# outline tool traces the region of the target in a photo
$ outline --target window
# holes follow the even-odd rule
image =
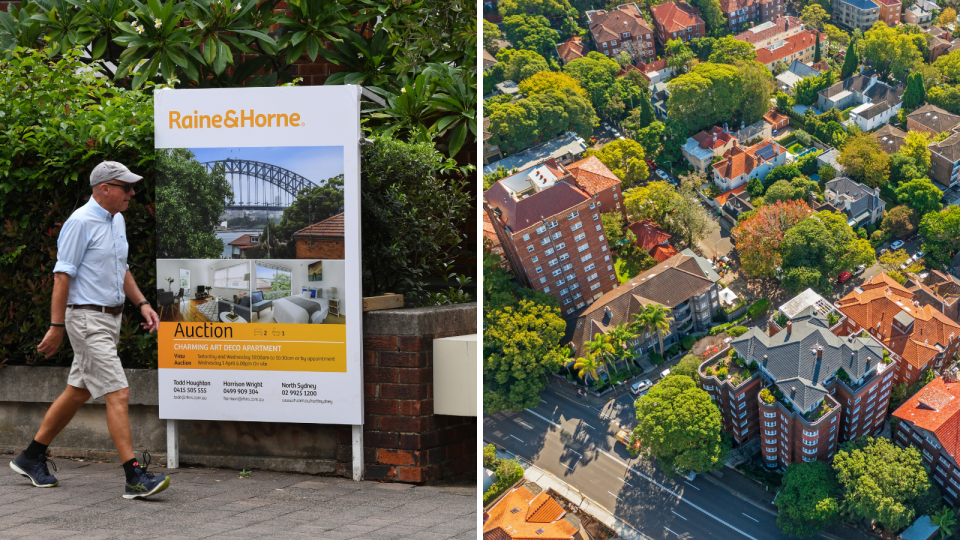
[[[599,219],[599,215],[597,214],[593,214],[593,220],[595,221]]]
[[[589,245],[585,243],[579,246],[578,247],[578,252],[582,252],[588,249],[589,249]]]
[[[249,270],[249,266],[246,262],[215,270],[214,275],[214,286],[217,287],[235,289],[245,289],[249,288],[249,282],[248,278]],[[289,270],[285,273],[289,276]]]
[[[595,204],[593,203],[590,204],[590,209],[595,209]],[[596,214],[594,215],[596,216]],[[594,218],[596,219],[596,217]]]
[[[592,258],[592,254],[588,253],[588,254],[582,257],[581,258],[581,262],[586,262],[586,261],[591,259]]]
[[[535,246],[527,246],[528,253],[529,252],[533,252],[535,248],[533,247]]]
[[[810,458],[805,456],[802,458],[804,462],[815,462],[816,460],[816,458]]]
[[[545,293],[549,293],[551,289],[549,288],[551,287],[545,287],[544,291]]]
[[[856,400],[855,399],[854,404],[857,404],[861,401],[861,397],[858,396]],[[855,410],[854,412],[856,412]]]
[[[574,211],[566,218],[569,220],[571,220],[579,216],[579,212],[578,211]]]
[[[607,265],[608,271],[612,271],[613,270],[613,266],[612,265],[608,265],[608,267]]]
[[[580,229],[581,227],[582,229],[582,222],[578,222],[571,226],[571,231],[575,231]]]
[[[537,263],[539,259],[537,258],[539,257],[535,256],[531,258],[531,263]]]
[[[570,291],[566,288],[565,288],[560,291],[561,296],[562,295],[564,295],[568,293]]]
[[[588,282],[592,281],[598,277],[598,274],[596,273],[590,274],[592,275],[587,276],[587,282]]]
[[[556,284],[557,286],[561,286],[566,282],[562,279],[558,280],[557,279]]]
[[[579,284],[577,283],[573,283],[570,287],[571,290],[575,290],[575,289],[579,288]]]
[[[546,232],[546,226],[541,226],[536,229],[536,231],[538,234],[542,234]]]
[[[746,414],[746,411],[744,411],[740,413],[739,418],[745,418]]]
[[[552,272],[552,274],[554,277],[558,276],[562,274],[562,269],[560,269],[558,268]]]
[[[547,245],[550,241],[549,237],[544,237],[546,238],[541,239],[541,245]]]
[[[812,431],[803,430],[803,434],[804,436],[813,437],[818,435],[818,432],[810,432]]]
[[[772,422],[764,422],[765,427],[776,427],[776,422],[774,421]]]
[[[540,283],[542,284],[546,282],[546,277],[541,277],[540,279]]]
[[[617,41],[616,40],[612,40],[614,41],[611,41],[611,45],[615,46],[617,45]]]
[[[746,402],[741,402],[738,408],[740,409],[744,409],[746,405]]]
[[[551,260],[550,260],[548,264],[551,267],[555,266],[558,264],[558,260],[559,259],[555,258]]]
[[[764,417],[769,418],[776,418],[777,415],[776,412],[764,412]]]
[[[769,455],[765,458],[770,461],[775,461],[778,459],[776,455]]]
[[[530,239],[529,234],[524,234],[522,238],[523,238],[524,241],[528,241]]]
[[[596,231],[598,232],[602,230],[602,226],[601,225],[597,225],[596,227]]]
[[[571,303],[573,301],[569,298],[568,298],[564,300],[564,305],[567,305]]]
[[[561,242],[557,244],[556,247],[557,250],[561,250],[565,248],[565,243],[563,242]]]
[[[565,265],[562,268],[564,271],[571,270],[573,266],[573,265],[569,263]]]
[[[834,427],[831,427],[830,431],[831,433],[835,432],[836,428],[836,426],[832,426]]]
[[[806,440],[808,439],[803,439],[803,444],[807,446],[816,446],[818,439]]]
[[[602,45],[605,48],[609,47],[608,46],[608,42],[603,42]]]
[[[559,259],[561,262],[566,260],[569,259],[569,255],[564,253],[560,255]]]
[[[558,233],[554,233],[552,237],[555,240],[557,240],[561,238],[562,234],[561,232],[556,232]]]
[[[558,222],[555,220],[547,224],[550,229],[556,228],[558,226]]]
[[[805,448],[807,447],[803,448],[803,453],[808,454],[814,454],[817,452],[816,448]]]
[[[581,241],[585,239],[585,233],[581,233],[577,235],[574,237],[575,242],[577,242]]]
[[[536,273],[541,273],[542,271],[542,266],[539,266],[535,268]]]
[[[584,272],[589,272],[589,271],[594,269],[596,264],[592,263],[584,267]]]
[[[777,449],[776,447],[767,447],[766,450],[767,452],[776,453]],[[774,459],[776,459],[775,456]]]
[[[544,252],[545,256],[549,256],[553,254],[554,252],[554,248],[549,248]]]

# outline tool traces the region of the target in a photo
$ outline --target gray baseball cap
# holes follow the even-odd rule
[[[133,173],[125,166],[119,162],[109,161],[103,161],[95,167],[90,176],[90,185],[93,186],[112,180],[117,180],[129,183],[134,183],[142,179],[142,177]]]

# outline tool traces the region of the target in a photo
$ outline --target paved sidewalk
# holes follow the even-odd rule
[[[122,500],[123,474],[120,464],[57,459],[59,487],[38,489],[8,468],[13,455],[0,455],[0,539],[15,538],[141,539],[154,538],[267,538],[336,540],[358,538],[367,539],[476,540],[479,503],[476,486],[423,487],[404,484],[385,484],[300,474],[253,471],[249,478],[239,478],[236,470],[195,468],[168,470],[152,463],[149,471],[170,473],[172,484],[166,491],[148,500]]]

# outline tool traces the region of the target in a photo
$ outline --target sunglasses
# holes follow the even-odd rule
[[[135,193],[135,189],[133,185],[127,184],[118,184],[106,182],[105,184],[118,187],[121,187],[125,192],[130,193]]]

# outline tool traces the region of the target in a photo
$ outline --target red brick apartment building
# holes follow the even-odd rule
[[[902,447],[913,446],[920,451],[925,465],[930,469],[931,476],[950,505],[955,507],[960,499],[960,467],[958,467],[957,456],[960,449],[960,382],[937,377],[895,411],[893,415],[897,420],[891,434],[894,443]]]
[[[603,10],[587,11],[588,26],[597,50],[608,57],[615,57],[623,51],[627,51],[636,60],[647,62],[652,61],[656,56],[654,44],[653,31],[650,26],[642,17],[638,6],[634,3],[618,5],[617,9],[609,12]]]
[[[902,3],[898,0],[872,0],[880,7],[879,20],[885,22],[888,26],[893,27],[899,25],[901,21],[901,13]]]
[[[827,304],[826,310],[811,306],[789,321],[782,330],[771,320],[769,335],[756,328],[731,342],[732,358],[725,349],[699,367],[700,383],[721,410],[724,431],[730,434],[738,446],[760,436],[763,461],[769,468],[784,468],[791,463],[824,460],[834,453],[840,443],[864,435],[874,434],[882,427],[897,365],[884,363],[883,347],[872,338],[837,335],[844,328],[842,319],[830,327],[828,318],[822,312],[833,308]],[[718,372],[720,361],[725,361],[729,372],[722,381]],[[735,363],[734,358],[742,358],[750,372]]]
[[[672,39],[680,39],[685,42],[697,37],[705,37],[705,23],[701,17],[698,10],[683,2],[670,2],[651,7],[656,33],[656,39],[662,46]]]
[[[896,383],[914,384],[924,370],[933,369],[940,373],[956,353],[960,339],[960,325],[946,316],[931,305],[922,305],[914,297],[914,293],[882,272],[866,283],[856,288],[835,305],[847,317],[846,332],[857,332],[866,330],[888,350],[890,355],[901,365]]]
[[[781,0],[721,0],[720,7],[728,21],[728,26],[732,31],[742,27],[747,22],[757,22],[764,23],[769,22],[785,14],[785,2]]]
[[[618,179],[615,183],[606,174],[590,173],[583,167],[575,167],[582,162],[572,164],[582,182],[556,162],[551,160],[500,180],[484,193],[484,207],[515,277],[524,286],[553,295],[559,300],[564,315],[569,315],[617,287],[617,280],[600,217],[600,212],[616,210],[621,198]]]
[[[307,258],[328,259],[345,259],[344,236],[344,221],[343,212],[325,220],[311,225],[298,231],[293,234],[297,258],[303,259]]]

